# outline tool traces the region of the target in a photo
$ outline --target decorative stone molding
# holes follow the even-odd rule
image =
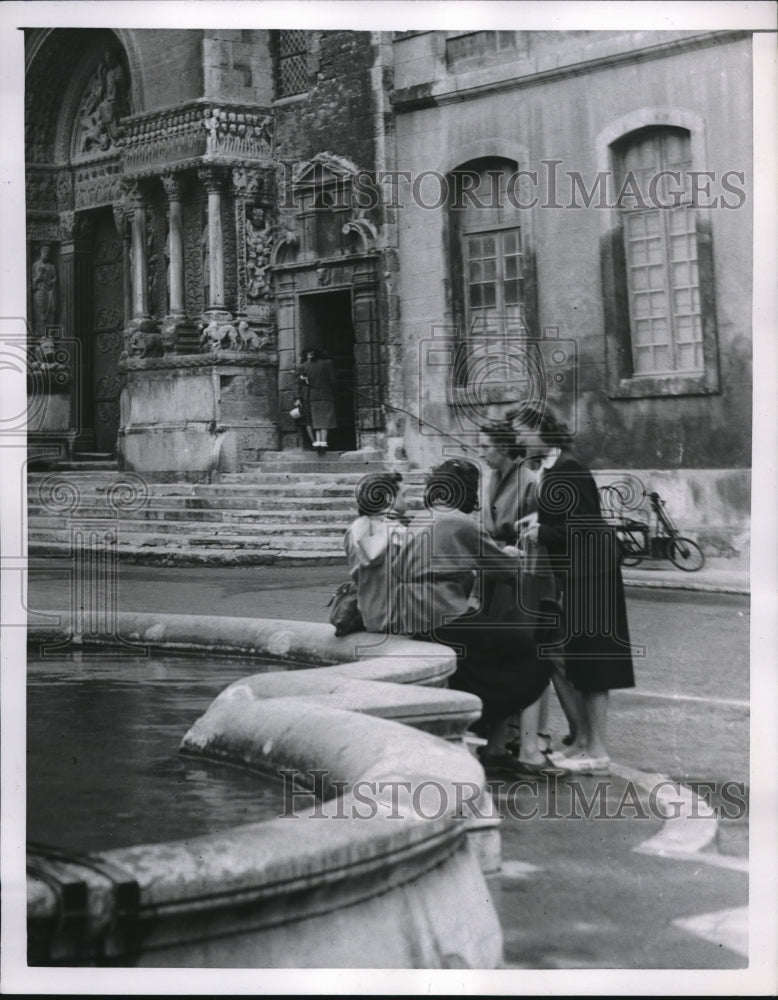
[[[131,322],[124,336],[124,349],[119,359],[120,369],[123,363],[133,358],[143,359],[148,358],[161,358],[167,349],[174,347],[174,343],[170,343],[157,329],[153,321],[145,320]]]
[[[232,191],[235,196],[247,199],[253,199],[261,195],[268,199],[271,195],[274,184],[274,172],[270,170],[264,170],[260,168],[250,168],[242,166],[233,168],[231,173]]]
[[[273,240],[270,255],[270,267],[274,267],[278,266],[282,263],[288,263],[288,260],[282,260],[281,258],[295,255],[299,246],[299,237],[294,231],[286,229],[279,229]]]
[[[28,166],[26,171],[25,182],[25,193],[27,209],[55,211],[58,203],[57,190],[57,176],[53,170],[42,167],[33,168]]]
[[[360,241],[360,245],[359,252],[366,253],[376,250],[376,244],[378,236],[377,230],[374,224],[369,220],[365,218],[356,218],[348,221],[343,227],[342,231],[345,236],[351,233],[356,234]]]
[[[203,164],[198,169],[198,178],[209,194],[217,193],[222,194],[227,176],[225,169],[223,167],[211,164]]]
[[[130,117],[122,122],[119,138],[126,173],[149,176],[167,171],[173,166],[182,169],[196,167],[203,157],[222,159],[228,163],[267,160],[273,156],[273,117],[265,110],[250,109],[240,105],[216,105],[197,102],[181,108]]]
[[[231,323],[221,323],[214,319],[209,322],[200,324],[200,344],[201,352],[212,354],[227,352],[242,356],[246,353],[254,353],[275,348],[274,337],[266,330],[261,334],[251,328],[245,320],[240,320],[236,326]]]
[[[71,242],[75,237],[75,211],[60,212],[59,219],[59,237],[62,242]]]
[[[163,356],[142,355],[122,356],[119,362],[119,370],[128,372],[133,371],[199,369],[216,366],[233,366],[260,368],[270,368],[278,365],[278,356],[275,350],[268,348],[252,353],[228,350],[220,350],[198,354],[174,354],[168,353]]]
[[[122,184],[122,166],[120,160],[116,157],[109,160],[76,167],[74,171],[74,208],[85,209],[109,205],[120,199]]]
[[[125,178],[121,182],[119,189],[120,200],[124,202],[130,212],[145,208],[146,202],[146,197],[144,189],[141,183],[136,180],[129,180]]]
[[[63,168],[58,171],[57,178],[57,203],[59,211],[64,211],[73,210],[75,203],[75,196],[74,179],[72,171],[68,168]]]
[[[27,352],[27,369],[28,391],[37,391],[60,392],[67,389],[73,382],[73,361],[67,346],[59,343],[52,337],[46,336],[31,344]]]
[[[174,173],[162,174],[161,181],[168,201],[180,201],[183,195],[183,191],[185,184],[183,175]]]
[[[292,182],[295,187],[311,187],[318,186],[329,181],[350,180],[359,172],[359,167],[348,158],[328,152],[322,152],[315,155],[311,160],[301,162],[295,165],[292,177]]]
[[[206,133],[203,122],[203,109],[199,104],[193,104],[182,108],[133,117],[123,122],[120,131],[120,139],[126,173],[150,175],[174,164],[191,166],[206,153]]]
[[[76,117],[73,156],[82,156],[95,151],[105,152],[115,148],[119,140],[119,119],[128,113],[129,86],[125,70],[117,53],[108,48],[85,87]]]
[[[227,107],[211,107],[204,110],[205,127],[207,132],[206,155],[225,155],[230,157],[267,159],[273,157],[274,137],[273,117],[269,114],[234,110]]]
[[[93,222],[90,218],[76,212],[69,211],[59,213],[59,239],[64,242],[70,242],[74,240],[86,240],[91,238],[94,229]]]
[[[126,200],[120,200],[112,205],[114,221],[117,231],[121,237],[129,239],[130,235],[131,210]]]
[[[276,228],[268,223],[265,210],[255,206],[249,211],[245,221],[246,283],[246,293],[249,303],[273,299],[273,294],[269,273],[270,261],[273,238]]]
[[[35,219],[28,219],[26,225],[27,240],[31,243],[41,242],[42,241],[57,242],[62,238],[61,229],[58,221],[53,215],[51,218]]]

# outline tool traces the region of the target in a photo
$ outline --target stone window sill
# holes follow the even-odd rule
[[[611,399],[626,399],[670,396],[713,395],[719,392],[718,380],[703,374],[648,376],[620,379],[610,394]]]

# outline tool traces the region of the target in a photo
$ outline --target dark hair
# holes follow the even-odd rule
[[[424,491],[424,504],[429,509],[436,506],[452,507],[466,513],[470,513],[478,507],[479,497],[479,483],[480,475],[478,467],[472,462],[461,459],[449,459],[432,469],[427,478]]]
[[[359,481],[356,492],[356,502],[359,515],[376,515],[384,513],[391,508],[399,492],[399,485],[402,480],[402,474],[395,472],[371,473]]]
[[[322,349],[318,348],[306,348],[306,356],[311,353],[313,361],[319,360],[323,360],[328,358],[327,352]]]
[[[516,437],[516,432],[509,421],[500,421],[487,428],[484,432],[492,443],[497,446],[501,446],[506,448],[508,456],[513,460],[526,454],[526,448],[518,443]]]
[[[515,426],[527,426],[537,431],[544,443],[563,447],[571,443],[572,437],[566,424],[562,421],[547,407],[540,408],[527,404],[506,414],[506,418]]]

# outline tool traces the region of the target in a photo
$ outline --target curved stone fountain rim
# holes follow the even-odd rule
[[[157,922],[169,912],[179,914],[170,926],[180,926],[182,907],[233,907],[236,900],[262,899],[265,918],[273,925],[273,902],[280,904],[277,921],[289,920],[289,892],[324,878],[332,881],[331,904],[334,908],[362,893],[362,899],[385,892],[399,878],[413,880],[465,846],[466,836],[474,827],[473,817],[420,815],[411,805],[418,786],[435,782],[455,801],[457,785],[464,782],[478,788],[479,801],[487,801],[482,767],[467,750],[411,726],[365,713],[365,697],[406,714],[411,703],[421,702],[422,710],[461,712],[463,719],[475,717],[480,703],[470,695],[433,686],[442,684],[454,668],[455,656],[449,648],[398,637],[385,638],[361,633],[337,640],[330,625],[286,620],[130,613],[118,613],[114,632],[77,634],[60,613],[44,612],[59,621],[57,627],[30,626],[29,639],[85,645],[148,644],[152,648],[260,656],[330,665],[315,667],[304,695],[299,689],[308,669],[256,675],[254,693],[241,680],[224,691],[188,733],[186,751],[256,767],[262,762],[291,767],[327,756],[326,764],[339,781],[385,781],[392,797],[397,782],[409,785],[401,803],[376,795],[380,813],[366,823],[349,816],[350,794],[317,805],[318,815],[305,815],[304,822],[279,818],[185,841],[137,845],[91,856],[124,872],[139,885],[141,916]],[[39,918],[53,911],[57,901],[38,882],[31,886],[31,909]],[[105,933],[113,911],[109,905],[94,923],[93,934]],[[360,762],[342,751],[358,746]],[[382,656],[369,655],[380,638]],[[236,719],[242,719],[246,731],[236,734]],[[497,826],[498,817],[486,818],[485,827]],[[302,902],[299,919],[309,915]]]

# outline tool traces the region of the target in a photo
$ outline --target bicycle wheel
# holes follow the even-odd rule
[[[670,543],[668,549],[669,558],[677,568],[687,572],[699,571],[705,563],[705,555],[695,541],[681,537],[674,537]]]
[[[620,555],[619,559],[620,565],[630,567],[637,566],[645,557],[645,551],[640,542],[631,531],[626,530],[624,531],[618,531],[616,536],[620,547]]]

